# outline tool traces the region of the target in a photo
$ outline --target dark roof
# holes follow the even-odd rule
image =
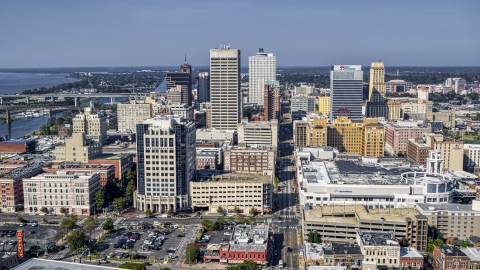
[[[480,237],[476,236],[470,236],[469,238],[472,243],[476,243],[480,242]]]
[[[451,245],[445,245],[441,247],[436,247],[446,256],[468,256],[462,252],[458,247]]]
[[[402,173],[412,171],[408,169],[399,170],[401,169],[392,168],[388,169],[388,170],[384,168],[373,166],[367,166],[356,163],[351,161],[341,160],[336,160],[335,163],[338,169],[341,173],[349,174],[362,174],[369,173],[373,174],[379,172],[386,174],[400,174]]]
[[[361,255],[362,253],[359,245],[354,241],[353,241],[349,243],[339,243],[333,242],[330,247],[324,247],[324,254],[328,255],[339,254],[337,255],[346,254],[356,254]]]

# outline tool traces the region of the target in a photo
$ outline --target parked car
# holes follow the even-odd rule
[[[229,236],[233,234],[230,232],[225,232],[224,235],[228,235]]]
[[[22,227],[26,225],[26,224],[22,222],[20,225],[21,227],[22,225]]]
[[[205,247],[205,244],[201,243],[197,243],[197,246],[201,247]]]

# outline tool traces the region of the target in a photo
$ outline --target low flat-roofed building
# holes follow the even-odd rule
[[[0,153],[33,153],[35,150],[36,144],[36,140],[28,139],[0,139]]]
[[[467,247],[460,250],[468,257],[469,263],[469,269],[480,269],[480,248],[476,247]]]
[[[209,212],[216,213],[218,206],[220,206],[228,212],[233,213],[236,206],[239,213],[248,213],[253,206],[258,213],[270,213],[272,210],[272,176],[249,174],[227,173],[220,171],[197,171],[193,180],[190,184],[190,195],[192,203],[192,208],[197,209],[204,209],[208,208]]]
[[[196,132],[196,139],[199,140],[214,140],[225,141],[229,141],[233,142],[234,140],[234,133],[236,133],[232,130],[228,130],[208,129],[197,129]]]
[[[316,231],[320,234],[321,241],[325,243],[334,241],[343,242],[355,241],[357,230],[369,230],[377,232],[392,232],[397,239],[401,239],[404,237],[409,240],[409,245],[414,247],[421,251],[426,250],[426,236],[424,241],[422,237],[427,235],[428,226],[427,219],[422,216],[419,212],[412,208],[384,209],[369,209],[359,203],[358,205],[346,205],[307,207],[311,210],[302,210],[302,223],[304,238],[307,238],[310,231]]]
[[[420,126],[417,121],[400,121],[395,122],[388,122],[385,126],[385,151],[392,155],[396,155],[400,153],[406,153],[407,149],[407,143],[408,139],[420,137],[425,133],[431,132],[431,127],[423,125],[423,122]]]
[[[0,163],[0,175],[8,172],[14,169],[27,166],[28,162],[21,160],[9,160],[5,159],[1,162]]]
[[[423,269],[424,265],[424,258],[422,254],[417,250],[413,247],[401,247],[400,250],[400,267],[404,269],[408,268],[409,269],[415,268],[419,269]]]
[[[269,229],[268,225],[248,225],[240,224],[235,226],[233,234],[228,244],[220,249],[220,265],[239,264],[246,260],[252,260],[263,267],[267,267],[267,255],[268,245],[270,244],[269,237]]]
[[[1,212],[14,212],[21,208],[24,202],[23,179],[35,176],[42,172],[41,164],[37,164],[31,163],[26,166],[17,168],[5,173],[0,174],[0,191],[2,195],[1,200],[0,208]]]
[[[217,170],[218,158],[218,152],[201,150],[197,150],[196,153],[196,161],[195,159],[196,166],[196,170]]]
[[[431,226],[435,226],[439,231],[442,238],[447,239],[450,243],[454,238],[463,239],[467,237],[480,235],[480,201],[474,199],[471,204],[444,204],[422,203],[418,203],[415,207],[415,209],[428,218],[428,222]],[[460,224],[468,224],[468,226],[457,226]]]
[[[110,270],[115,268],[98,265],[88,264],[77,263],[69,261],[62,261],[43,259],[36,258],[32,258],[13,268],[16,270],[28,270],[51,269],[64,269],[87,270]]]
[[[111,164],[115,166],[115,177],[121,181],[125,178],[128,171],[133,168],[134,164],[133,159],[135,155],[128,153],[122,153],[118,154],[102,154],[94,158],[89,160],[88,164]]]
[[[359,267],[364,259],[364,255],[360,247],[357,242],[353,240],[349,242],[336,242],[328,243],[323,245],[323,251],[325,259],[324,266],[346,266],[350,269],[355,269]]]
[[[245,173],[267,175],[275,176],[275,169],[277,149],[273,147],[260,146],[256,147],[241,147],[231,146],[224,150],[223,149],[224,161],[224,170],[229,171],[234,171],[238,173]]]
[[[469,269],[469,257],[458,248],[454,246],[450,245],[445,245],[441,247],[434,246],[433,257],[433,266],[437,269],[443,270],[458,269]]]
[[[419,163],[423,165],[423,166],[427,166],[427,162],[428,154],[431,149],[422,138],[418,138],[414,139],[408,139],[406,143],[406,154],[407,158],[413,162]]]
[[[55,173],[59,170],[64,170],[68,171],[72,173],[80,172],[93,173],[100,173],[100,183],[103,187],[107,184],[108,180],[113,180],[115,177],[115,166],[111,164],[85,164],[78,162],[62,162],[62,163],[50,166],[52,168],[44,168],[44,171],[50,173]]]
[[[309,266],[308,265],[307,270],[346,270],[349,268],[346,266]]]
[[[247,118],[243,118],[241,122],[238,125],[237,131],[238,135],[238,145],[243,147],[250,146],[267,146],[278,147],[278,120],[274,119],[270,121],[255,121],[249,122]]]
[[[357,233],[357,241],[364,256],[364,261],[369,262],[376,262],[376,264],[380,266],[395,267],[400,267],[400,246],[398,241],[395,236],[392,232],[383,232],[363,230],[359,230]]]
[[[0,269],[11,269],[18,264],[18,256],[17,252],[0,252]]]
[[[43,207],[47,208],[48,213],[59,214],[61,207],[65,209],[67,213],[74,213],[78,215],[84,215],[88,216],[94,213],[94,193],[101,188],[100,183],[100,174],[96,173],[92,174],[82,173],[70,173],[67,171],[57,171],[56,175],[46,173],[23,180],[24,200],[24,207],[25,213],[34,213],[39,211]]]

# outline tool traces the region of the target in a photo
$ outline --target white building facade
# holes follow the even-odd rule
[[[249,103],[251,103],[262,106],[264,105],[264,87],[267,81],[276,81],[276,56],[270,53],[265,53],[261,47],[256,55],[249,57]]]

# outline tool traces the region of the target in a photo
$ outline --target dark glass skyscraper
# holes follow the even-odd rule
[[[363,85],[363,73],[361,65],[333,65],[330,74],[330,87],[331,91],[330,93],[331,99],[330,120],[334,119],[339,116],[347,116],[352,119],[362,119]]]

